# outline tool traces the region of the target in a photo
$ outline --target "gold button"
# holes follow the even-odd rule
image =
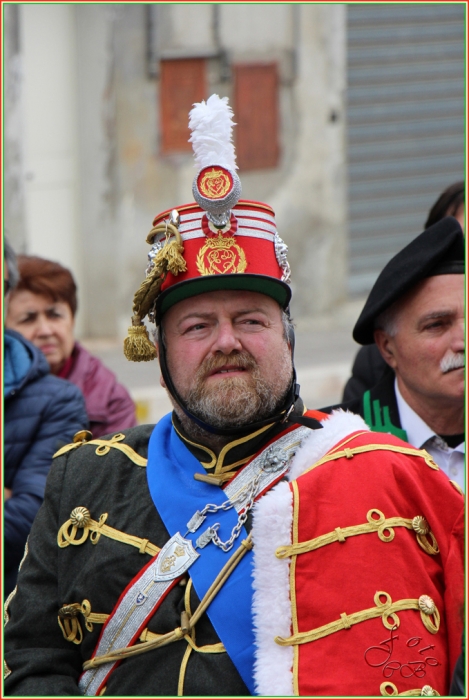
[[[93,436],[91,432],[88,430],[81,430],[76,433],[73,437],[73,443],[76,443],[87,442],[91,440]]]
[[[72,510],[70,517],[72,524],[81,529],[86,527],[92,518],[88,509],[80,506]]]
[[[421,611],[429,615],[433,614],[435,612],[436,608],[435,604],[431,597],[427,595],[421,595],[418,600],[418,604]]]
[[[430,532],[430,528],[428,522],[425,517],[418,515],[413,518],[412,523],[413,528],[416,533],[422,535],[426,535]]]
[[[69,618],[76,617],[78,614],[78,610],[76,606],[74,605],[65,605],[59,609],[59,615],[62,619],[65,618]]]

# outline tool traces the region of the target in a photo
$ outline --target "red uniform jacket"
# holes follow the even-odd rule
[[[429,455],[388,434],[370,433],[359,417],[339,412],[325,421],[323,430],[314,431],[295,456],[290,473],[291,483],[281,483],[259,501],[255,512],[253,534],[255,545],[254,610],[257,646],[256,679],[258,694],[332,696],[395,695],[414,690],[416,695],[425,694],[446,694],[461,644],[464,570],[464,503],[460,491],[434,463]]]

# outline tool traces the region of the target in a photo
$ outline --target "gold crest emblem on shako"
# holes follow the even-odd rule
[[[226,169],[212,167],[202,170],[199,176],[197,185],[200,192],[204,197],[211,199],[219,199],[224,197],[233,188],[233,182],[229,172]]]
[[[247,263],[244,251],[235,241],[234,237],[224,237],[221,233],[216,237],[209,237],[206,242],[199,252],[196,259],[196,265],[199,272],[202,276],[218,274],[226,274],[243,273],[247,267]]]

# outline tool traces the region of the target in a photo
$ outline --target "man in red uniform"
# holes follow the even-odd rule
[[[231,130],[231,114],[224,99],[213,96],[190,114],[198,170],[192,191],[196,202],[156,216],[147,241],[152,246],[147,276],[134,297],[132,324],[124,350],[129,360],[149,360],[158,355],[162,377],[175,409],[155,426],[142,426],[106,440],[78,441],[58,452],[43,508],[35,524],[6,627],[6,691],[11,694],[60,695],[368,695],[435,695],[447,692],[460,644],[463,585],[463,499],[427,454],[392,436],[371,434],[361,417],[339,411],[331,416],[305,409],[299,397],[292,360],[293,334],[288,309],[291,294],[286,249],[276,230],[273,211],[268,205],[241,199],[232,148],[222,136]],[[143,321],[146,316],[158,326],[157,349],[150,341]]]

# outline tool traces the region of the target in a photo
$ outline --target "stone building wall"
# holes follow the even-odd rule
[[[330,309],[344,298],[346,285],[345,90],[345,5],[235,4],[19,4],[17,15],[4,25],[11,48],[6,68],[13,74],[15,62],[22,64],[23,74],[5,100],[5,123],[17,125],[9,131],[9,153],[4,166],[13,194],[5,213],[5,224],[11,228],[13,243],[28,252],[52,257],[71,267],[80,285],[80,333],[89,337],[123,336],[130,316],[132,294],[144,275],[147,249],[145,238],[156,212],[192,200],[193,155],[171,147],[174,127],[193,85],[175,80],[184,60],[205,83],[206,97],[214,91],[240,105],[240,173],[244,197],[269,202],[276,211],[279,231],[289,246],[295,291],[294,316],[310,316]],[[19,45],[14,43],[14,29],[19,33]]]

